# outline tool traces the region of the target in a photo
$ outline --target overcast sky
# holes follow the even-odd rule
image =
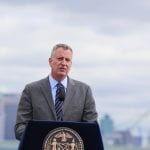
[[[48,62],[49,55],[52,48],[56,43],[65,43],[71,46],[74,51],[73,66],[70,73],[70,77],[80,80],[89,84],[92,88],[100,118],[104,113],[109,113],[114,120],[117,127],[124,128],[135,126],[135,128],[140,127],[149,128],[150,120],[150,35],[150,0],[128,0],[124,1],[116,0],[87,0],[77,1],[63,0],[59,1],[53,0],[28,0],[24,1],[16,0],[0,0],[0,92],[12,92],[21,93],[26,83],[46,77],[50,73]]]

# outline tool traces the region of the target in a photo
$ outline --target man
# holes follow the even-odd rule
[[[45,78],[35,82],[26,85],[22,93],[18,107],[16,122],[15,129],[15,134],[17,139],[20,140],[28,121],[33,119],[37,120],[62,121],[68,121],[83,122],[81,121],[92,122],[97,121],[97,114],[95,106],[95,102],[92,93],[91,88],[86,84],[82,82],[72,79],[68,76],[72,63],[72,59],[73,53],[72,48],[65,44],[58,44],[54,46],[49,59],[49,64],[51,68],[51,73]],[[57,106],[56,107],[57,103],[61,103],[61,105]],[[58,88],[58,82],[60,86]],[[62,99],[60,99],[60,94],[61,96]]]

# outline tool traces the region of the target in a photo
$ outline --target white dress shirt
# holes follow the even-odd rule
[[[50,74],[49,77],[49,81],[51,88],[52,92],[51,90],[53,99],[54,105],[55,103],[55,99],[57,87],[56,86],[58,82],[59,81],[56,81]],[[61,80],[61,84],[65,87],[65,91],[66,93],[67,83],[67,77],[62,81]]]

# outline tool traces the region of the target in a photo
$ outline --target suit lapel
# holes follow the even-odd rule
[[[71,101],[74,94],[75,89],[74,91],[75,86],[74,81],[68,77],[68,83],[66,91],[66,95],[63,106],[63,114],[65,112],[68,107],[70,107]]]
[[[44,81],[42,85],[41,84],[41,89],[46,101],[47,101],[47,102],[49,106],[52,111],[52,112],[56,119],[56,115],[54,106],[52,94],[51,89],[51,85],[50,87],[48,76]]]

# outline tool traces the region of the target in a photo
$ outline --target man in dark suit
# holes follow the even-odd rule
[[[68,121],[83,122],[81,121],[92,122],[97,121],[97,113],[95,105],[95,101],[92,94],[91,88],[86,84],[82,82],[72,79],[68,76],[72,63],[72,59],[73,53],[72,48],[65,44],[58,44],[54,46],[49,59],[49,64],[51,68],[51,73],[45,78],[35,82],[26,85],[22,93],[18,107],[16,122],[15,128],[15,132],[16,138],[20,140],[25,128],[28,121],[33,119],[38,120],[46,120],[55,121],[59,120],[57,114],[58,113],[62,114],[60,117],[61,121]],[[59,110],[56,110],[57,88],[57,83],[60,83],[64,90],[60,90],[61,92],[63,91],[62,100],[59,99],[62,104],[61,109],[59,105]]]

